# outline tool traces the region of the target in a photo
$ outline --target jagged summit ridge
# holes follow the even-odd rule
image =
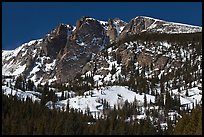
[[[76,21],[75,26],[73,25],[62,23],[59,24],[42,39],[34,40],[23,44],[19,47],[14,50],[7,51],[3,50],[2,53],[2,69],[3,75],[17,75],[22,74],[31,79],[37,83],[41,83],[50,82],[54,81],[59,80],[59,82],[67,82],[70,80],[74,79],[77,74],[83,72],[85,66],[89,66],[86,64],[91,60],[102,50],[108,45],[113,43],[117,43],[121,39],[127,38],[128,36],[136,34],[145,32],[156,33],[189,33],[202,32],[202,27],[183,24],[170,22],[162,20],[144,16],[137,16],[127,23],[122,20],[118,18],[110,19],[107,21],[102,21],[95,19],[91,17],[83,17]]]
[[[137,33],[145,32],[145,31],[149,32],[166,33],[191,33],[200,32],[202,31],[202,27],[190,25],[178,23],[170,22],[162,20],[149,17],[145,16],[138,16],[134,18],[133,18],[126,26],[123,30],[121,35],[131,35]]]

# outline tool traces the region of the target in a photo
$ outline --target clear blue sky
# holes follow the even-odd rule
[[[109,18],[113,18],[118,17],[124,21],[129,22],[133,18],[137,16],[147,16],[164,20],[181,23],[189,24],[198,26],[202,26],[202,2],[58,2],[2,2],[2,49],[14,49],[24,43],[34,39],[38,39],[43,37],[60,23],[70,24],[75,25],[76,21],[83,16],[89,16],[95,18],[99,20],[108,20]]]

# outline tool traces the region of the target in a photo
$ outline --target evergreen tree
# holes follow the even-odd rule
[[[188,97],[189,95],[188,90],[187,88],[185,95],[186,96]]]
[[[24,91],[25,90],[24,85],[24,79],[22,75],[19,75],[16,79],[15,85],[14,88],[19,89]]]
[[[111,72],[110,70],[111,75],[114,75],[116,72],[116,68],[114,63],[112,66]]]
[[[147,105],[147,98],[145,93],[144,95],[144,106],[146,109]]]
[[[27,90],[32,91],[34,87],[34,82],[29,79],[27,83]]]

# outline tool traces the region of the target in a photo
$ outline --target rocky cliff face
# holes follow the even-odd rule
[[[151,54],[144,45],[146,45],[154,47],[162,43],[165,47],[164,41],[153,42],[148,44],[144,44],[144,42],[134,41],[134,43],[118,43],[118,42],[136,34],[142,34],[143,32],[154,33],[189,33],[202,32],[202,28],[200,27],[167,22],[147,17],[140,16],[133,19],[128,23],[125,22],[117,18],[108,20],[108,22],[101,21],[88,17],[83,17],[76,22],[76,26],[68,25],[62,23],[58,25],[48,34],[44,38],[37,40],[33,40],[20,46],[17,49],[9,51],[2,50],[2,69],[3,75],[16,75],[23,74],[27,78],[31,79],[37,83],[53,82],[54,81],[66,83],[70,80],[75,79],[76,75],[81,74],[79,75],[85,74],[90,71],[94,71],[97,64],[97,69],[94,73],[100,75],[103,79],[108,80],[109,74],[114,61],[123,64],[121,65],[127,69],[131,69],[132,63],[135,62],[142,66],[147,66],[162,69],[169,63],[178,65],[180,61],[173,61],[169,60],[169,56],[163,56],[165,49],[162,48],[158,50],[162,55]],[[121,68],[116,71],[121,71]],[[128,46],[132,44],[134,46]]]
[[[107,36],[109,37],[110,41],[110,43],[113,43],[118,41],[119,37],[121,34],[121,32],[127,23],[123,21],[118,18],[116,18],[114,19],[113,20],[111,19],[108,20],[108,25]]]
[[[71,33],[73,34],[69,37],[71,38],[67,40],[66,46],[63,50],[63,52],[59,58],[60,60],[56,68],[56,75],[57,79],[59,79],[63,82],[68,82],[69,80],[73,80],[76,75],[76,74],[81,73],[82,68],[87,62],[91,60],[93,56],[106,46],[108,43],[109,45],[109,40],[103,27],[100,23],[100,22],[92,18],[86,17],[84,17],[82,18],[76,22],[76,29]]]
[[[76,27],[72,26],[73,25],[60,24],[42,39],[32,41],[28,43],[24,44],[18,49],[10,52],[15,52],[15,55],[9,56],[7,51],[3,51],[3,54],[5,54],[5,60],[1,63],[6,64],[3,68],[6,75],[18,74],[23,73],[26,77],[31,79],[38,83],[40,82],[45,83],[43,82],[58,80],[58,82],[68,82],[69,80],[73,80],[77,73],[81,73],[82,68],[86,63],[92,59],[92,57],[107,45],[109,44],[109,38],[106,34],[106,31],[103,25],[97,20],[92,18],[87,17],[83,17],[76,22]],[[19,68],[22,71],[18,71]],[[16,73],[12,73],[16,71],[17,69]],[[11,67],[12,65],[12,71]]]
[[[161,34],[154,36],[153,40],[140,39],[136,35],[134,40],[118,44],[114,44],[106,49],[105,49],[97,54],[94,59],[87,63],[83,68],[83,75],[86,76],[92,74],[94,79],[99,86],[106,84],[109,84],[109,82],[115,83],[130,80],[133,75],[136,80],[139,81],[138,77],[142,77],[149,81],[157,79],[172,79],[178,76],[179,71],[192,70],[198,75],[200,80],[202,73],[198,68],[202,67],[201,66],[201,58],[202,54],[198,50],[202,48],[201,45],[201,33],[196,34],[187,34],[171,35],[167,35]],[[193,40],[196,37],[199,39],[195,44]],[[192,81],[197,80],[194,76]],[[181,72],[179,75],[183,75],[185,73]],[[177,39],[176,42],[172,39]],[[144,36],[147,34],[143,34]]]
[[[116,39],[118,36],[117,29],[116,31],[116,26],[114,25],[112,20],[109,20],[108,22],[108,26],[107,35],[110,39],[111,44],[112,42],[116,41]]]
[[[67,39],[67,34],[68,30],[67,25],[63,24],[59,24],[49,35],[50,36],[45,37],[43,40],[43,41],[40,46],[42,47],[43,51],[45,54],[45,56],[49,56],[53,58],[56,58],[57,55],[61,49],[65,47]]]

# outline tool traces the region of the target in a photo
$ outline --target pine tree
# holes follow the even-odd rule
[[[187,98],[189,95],[188,90],[187,88],[185,95]]]
[[[16,79],[15,85],[14,88],[19,89],[24,91],[25,90],[24,87],[24,79],[22,75],[19,75]]]
[[[60,100],[64,100],[65,98],[64,91],[61,92],[61,96]]]
[[[197,135],[202,134],[202,117],[201,119],[202,115],[202,107],[198,106],[193,110],[192,109],[192,113],[190,115],[186,113],[183,113],[182,115],[182,119],[181,117],[176,125],[174,132],[175,135]]]
[[[146,109],[147,105],[147,98],[145,93],[144,95],[144,106]]]
[[[114,75],[116,72],[116,68],[114,63],[112,66],[111,73],[110,71],[111,75]]]
[[[27,83],[27,90],[32,91],[34,87],[34,82],[29,79]]]

